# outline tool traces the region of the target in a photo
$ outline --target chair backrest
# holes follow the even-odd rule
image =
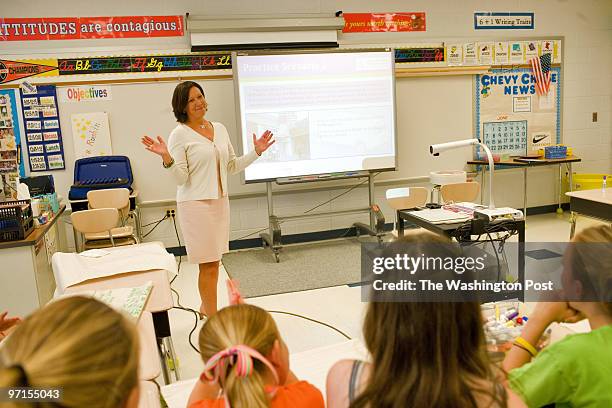
[[[119,211],[115,208],[102,208],[100,209],[95,209],[73,212],[71,215],[71,220],[74,228],[81,233],[85,234],[90,233],[108,232],[113,228],[117,226],[119,219]]]
[[[124,188],[116,188],[114,189],[108,189],[92,190],[87,193],[87,198],[90,208],[94,209],[105,208],[115,208],[120,210],[129,206],[129,197],[130,193],[128,189]]]
[[[444,185],[440,188],[440,192],[442,199],[445,203],[452,202],[474,202],[480,193],[480,183],[473,181],[472,182],[454,183]]]
[[[395,210],[407,209],[424,206],[427,201],[428,195],[428,190],[424,187],[409,187],[404,188],[397,188],[389,189],[385,192],[388,205]]]

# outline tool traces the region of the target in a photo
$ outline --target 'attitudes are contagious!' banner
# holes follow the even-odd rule
[[[112,38],[160,37],[183,36],[184,32],[183,16],[117,16],[115,17],[68,17],[22,18],[0,18],[0,41],[64,40]]]

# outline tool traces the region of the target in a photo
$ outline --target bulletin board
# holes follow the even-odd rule
[[[45,86],[21,87],[21,104],[29,159],[30,171],[35,172],[65,169],[64,150],[57,103],[56,87],[52,85],[43,85]]]
[[[531,68],[510,68],[492,69],[490,73],[476,76],[474,89],[475,107],[475,137],[480,139],[495,153],[513,155],[525,155],[536,151],[542,147],[561,143],[561,84],[562,80],[560,67],[551,67],[551,83],[548,95],[538,95]]]
[[[20,134],[21,134],[18,116],[17,103],[16,105],[18,91],[14,90],[0,90],[0,201],[7,199],[15,198],[15,191],[13,190],[17,183],[19,178],[25,176],[25,170],[22,156]]]

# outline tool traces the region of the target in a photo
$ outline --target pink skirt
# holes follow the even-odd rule
[[[229,252],[229,201],[227,196],[218,199],[186,201],[177,203],[179,221],[185,244],[189,263],[196,264],[219,261],[224,253]]]

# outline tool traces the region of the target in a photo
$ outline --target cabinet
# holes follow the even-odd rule
[[[59,212],[46,224],[34,230],[29,236],[21,241],[0,242],[0,310],[8,310],[11,315],[25,316],[42,306],[52,299],[56,287],[51,264],[51,259],[54,253],[63,249],[62,230],[59,220],[66,207],[62,206]]]

